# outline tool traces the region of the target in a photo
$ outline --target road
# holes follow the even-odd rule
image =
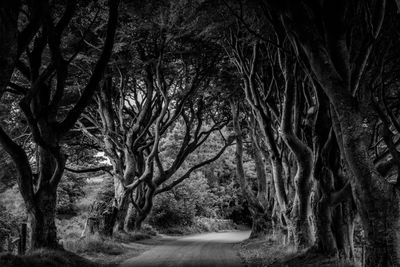
[[[233,232],[211,233],[187,236],[156,247],[145,252],[139,256],[123,262],[120,266],[125,267],[221,267],[243,267],[241,260],[233,248],[233,244],[248,238],[250,233],[249,231],[235,231]]]

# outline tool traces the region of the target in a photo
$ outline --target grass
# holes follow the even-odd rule
[[[96,235],[78,239],[72,239],[64,241],[63,245],[65,249],[77,254],[90,260],[97,264],[101,264],[109,266],[115,266],[125,260],[139,255],[153,246],[138,243],[137,241],[146,239],[151,237],[149,235],[141,233],[137,234],[130,234],[120,233],[111,238],[106,238]]]
[[[237,247],[240,256],[247,266],[252,267],[308,267],[317,267],[321,266],[326,267],[348,267],[357,266],[356,264],[343,260],[339,260],[335,258],[326,258],[326,256],[308,251],[296,251],[293,246],[281,244],[279,240],[272,236],[268,236],[265,238],[247,240],[235,246]]]
[[[103,175],[92,179],[86,184],[84,190],[87,194],[82,200],[78,202],[76,206],[78,212],[77,216],[57,220],[58,235],[62,244],[66,250],[70,251],[88,259],[100,265],[115,266],[119,263],[129,258],[137,256],[152,247],[152,245],[142,244],[138,243],[138,241],[149,239],[158,234],[151,226],[144,225],[142,233],[114,233],[113,237],[107,238],[96,235],[84,237],[81,237],[85,224],[88,212],[96,196],[98,190],[102,184],[102,180],[107,176]]]
[[[87,237],[76,240],[73,239],[64,241],[63,245],[65,249],[75,253],[100,253],[112,255],[119,255],[124,253],[125,251],[124,247],[118,242],[112,239],[106,239],[96,235]]]

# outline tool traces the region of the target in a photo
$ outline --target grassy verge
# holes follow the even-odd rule
[[[98,264],[101,264],[109,266],[115,266],[125,260],[139,255],[152,247],[151,241],[147,243],[142,241],[154,238],[158,238],[146,233],[116,233],[113,237],[107,238],[96,235],[78,239],[68,239],[63,241],[63,245],[65,249],[88,259]]]
[[[359,266],[358,264],[350,263],[346,261],[329,258],[309,251],[295,251],[294,247],[280,244],[279,240],[278,240],[272,236],[268,236],[263,238],[248,240],[236,245],[239,254],[246,266],[251,267],[307,267],[317,267],[321,266],[326,267],[344,267]]]

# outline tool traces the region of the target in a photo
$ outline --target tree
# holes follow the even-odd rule
[[[212,116],[211,111],[220,112],[217,107],[217,103],[208,91],[217,82],[218,66],[221,52],[213,43],[202,40],[189,31],[182,36],[177,29],[187,27],[188,22],[186,18],[176,24],[176,16],[183,16],[181,12],[190,14],[191,9],[183,5],[181,10],[169,5],[166,10],[156,10],[163,15],[148,14],[145,7],[137,9],[133,14],[129,14],[125,22],[130,37],[140,38],[142,42],[131,42],[132,38],[119,37],[124,46],[115,58],[116,64],[114,70],[110,70],[109,75],[95,101],[92,112],[88,112],[81,121],[81,127],[85,134],[94,140],[101,146],[113,165],[115,204],[118,214],[115,222],[118,230],[138,229],[151,210],[153,198],[160,186],[170,179],[183,163],[186,157],[207,140],[210,134],[221,129],[227,122],[225,117]],[[178,121],[185,127],[185,136],[176,159],[169,167],[161,164],[158,144],[166,132],[175,127]],[[162,192],[168,190],[184,179],[188,178],[191,172],[212,161],[208,158],[204,163],[200,161],[197,167],[192,169],[180,180],[167,185],[161,189]],[[204,129],[205,119],[209,123],[210,129]],[[135,221],[134,226],[128,226],[131,220]],[[132,191],[136,195],[131,198]],[[153,169],[157,167],[157,174]],[[210,104],[205,103],[209,99]]]
[[[373,49],[383,30],[388,24],[393,22],[393,9],[389,7],[395,3],[387,1],[347,2],[334,3],[330,1],[313,5],[304,1],[293,3],[286,2],[281,4],[270,0],[266,5],[260,3],[267,14],[270,9],[275,13],[279,22],[284,26],[283,30],[287,32],[292,44],[303,60],[307,64],[333,106],[331,114],[339,147],[345,159],[350,172],[350,181],[357,208],[360,215],[367,242],[366,261],[366,266],[391,266],[399,264],[399,242],[395,234],[399,218],[399,201],[396,185],[389,182],[380,174],[376,171],[369,148],[369,143],[373,135],[374,111],[370,96],[373,91],[363,80]]]
[[[25,203],[29,216],[31,232],[31,248],[47,247],[58,248],[56,228],[54,220],[56,207],[56,197],[57,187],[64,171],[66,157],[60,145],[64,136],[74,125],[76,121],[90,100],[97,87],[106,66],[112,50],[118,15],[118,1],[110,1],[106,40],[102,51],[92,75],[76,101],[71,103],[72,107],[68,109],[67,113],[61,114],[65,106],[65,95],[68,84],[68,67],[76,55],[78,51],[71,51],[71,47],[62,47],[62,41],[75,12],[80,6],[75,0],[67,3],[52,3],[42,0],[39,5],[35,5],[35,10],[41,14],[40,22],[36,22],[35,12],[31,21],[37,30],[28,38],[21,33],[21,42],[25,46],[19,45],[17,51],[23,51],[30,43],[30,39],[35,35],[34,40],[24,55],[16,64],[19,72],[24,78],[24,82],[29,83],[29,88],[17,85],[14,81],[11,85],[12,90],[22,96],[19,102],[20,110],[24,115],[33,137],[33,141],[37,146],[37,155],[36,168],[32,168],[27,154],[23,147],[9,137],[3,129],[0,129],[0,143],[13,160],[18,170],[17,182]],[[53,17],[57,12],[61,12],[61,17],[56,23]]]
[[[236,67],[241,78],[243,90],[262,134],[262,151],[265,157],[270,160],[273,171],[276,201],[279,209],[275,209],[272,216],[275,228],[282,229],[295,244],[297,248],[309,247],[315,244],[315,248],[320,252],[332,255],[344,255],[350,259],[353,254],[352,233],[354,216],[347,174],[343,165],[328,160],[335,156],[325,156],[326,161],[321,161],[321,152],[330,131],[330,117],[317,88],[316,84],[307,67],[296,55],[297,50],[293,49],[274,13],[263,20],[262,10],[253,5],[254,3],[243,4],[224,1],[224,4],[234,18],[222,42],[229,56]],[[324,250],[330,246],[325,243],[336,239],[340,244],[331,245],[335,252]],[[335,238],[326,238],[326,227],[334,229]],[[322,198],[325,203],[318,213],[315,207]],[[313,227],[316,227],[316,243],[314,243]],[[337,221],[346,221],[342,226],[336,226]],[[325,216],[329,213],[329,219]]]
[[[240,123],[239,112],[239,106],[238,101],[232,100],[231,103],[231,109],[233,120],[233,127],[235,132],[236,148],[235,156],[236,158],[236,169],[237,177],[243,196],[248,203],[249,209],[252,216],[252,230],[249,238],[256,238],[267,234],[271,229],[271,210],[268,209],[268,202],[266,202],[267,186],[265,168],[256,134],[256,127],[255,123],[251,126],[253,129],[251,138],[254,148],[257,177],[258,182],[257,195],[254,194],[247,180],[243,162],[243,135]]]

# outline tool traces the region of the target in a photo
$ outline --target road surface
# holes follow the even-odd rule
[[[250,233],[249,231],[237,231],[233,232],[211,233],[194,235],[181,238],[156,247],[145,252],[139,256],[123,262],[120,266],[125,267],[243,267],[240,259],[233,247],[234,244],[248,238]]]

